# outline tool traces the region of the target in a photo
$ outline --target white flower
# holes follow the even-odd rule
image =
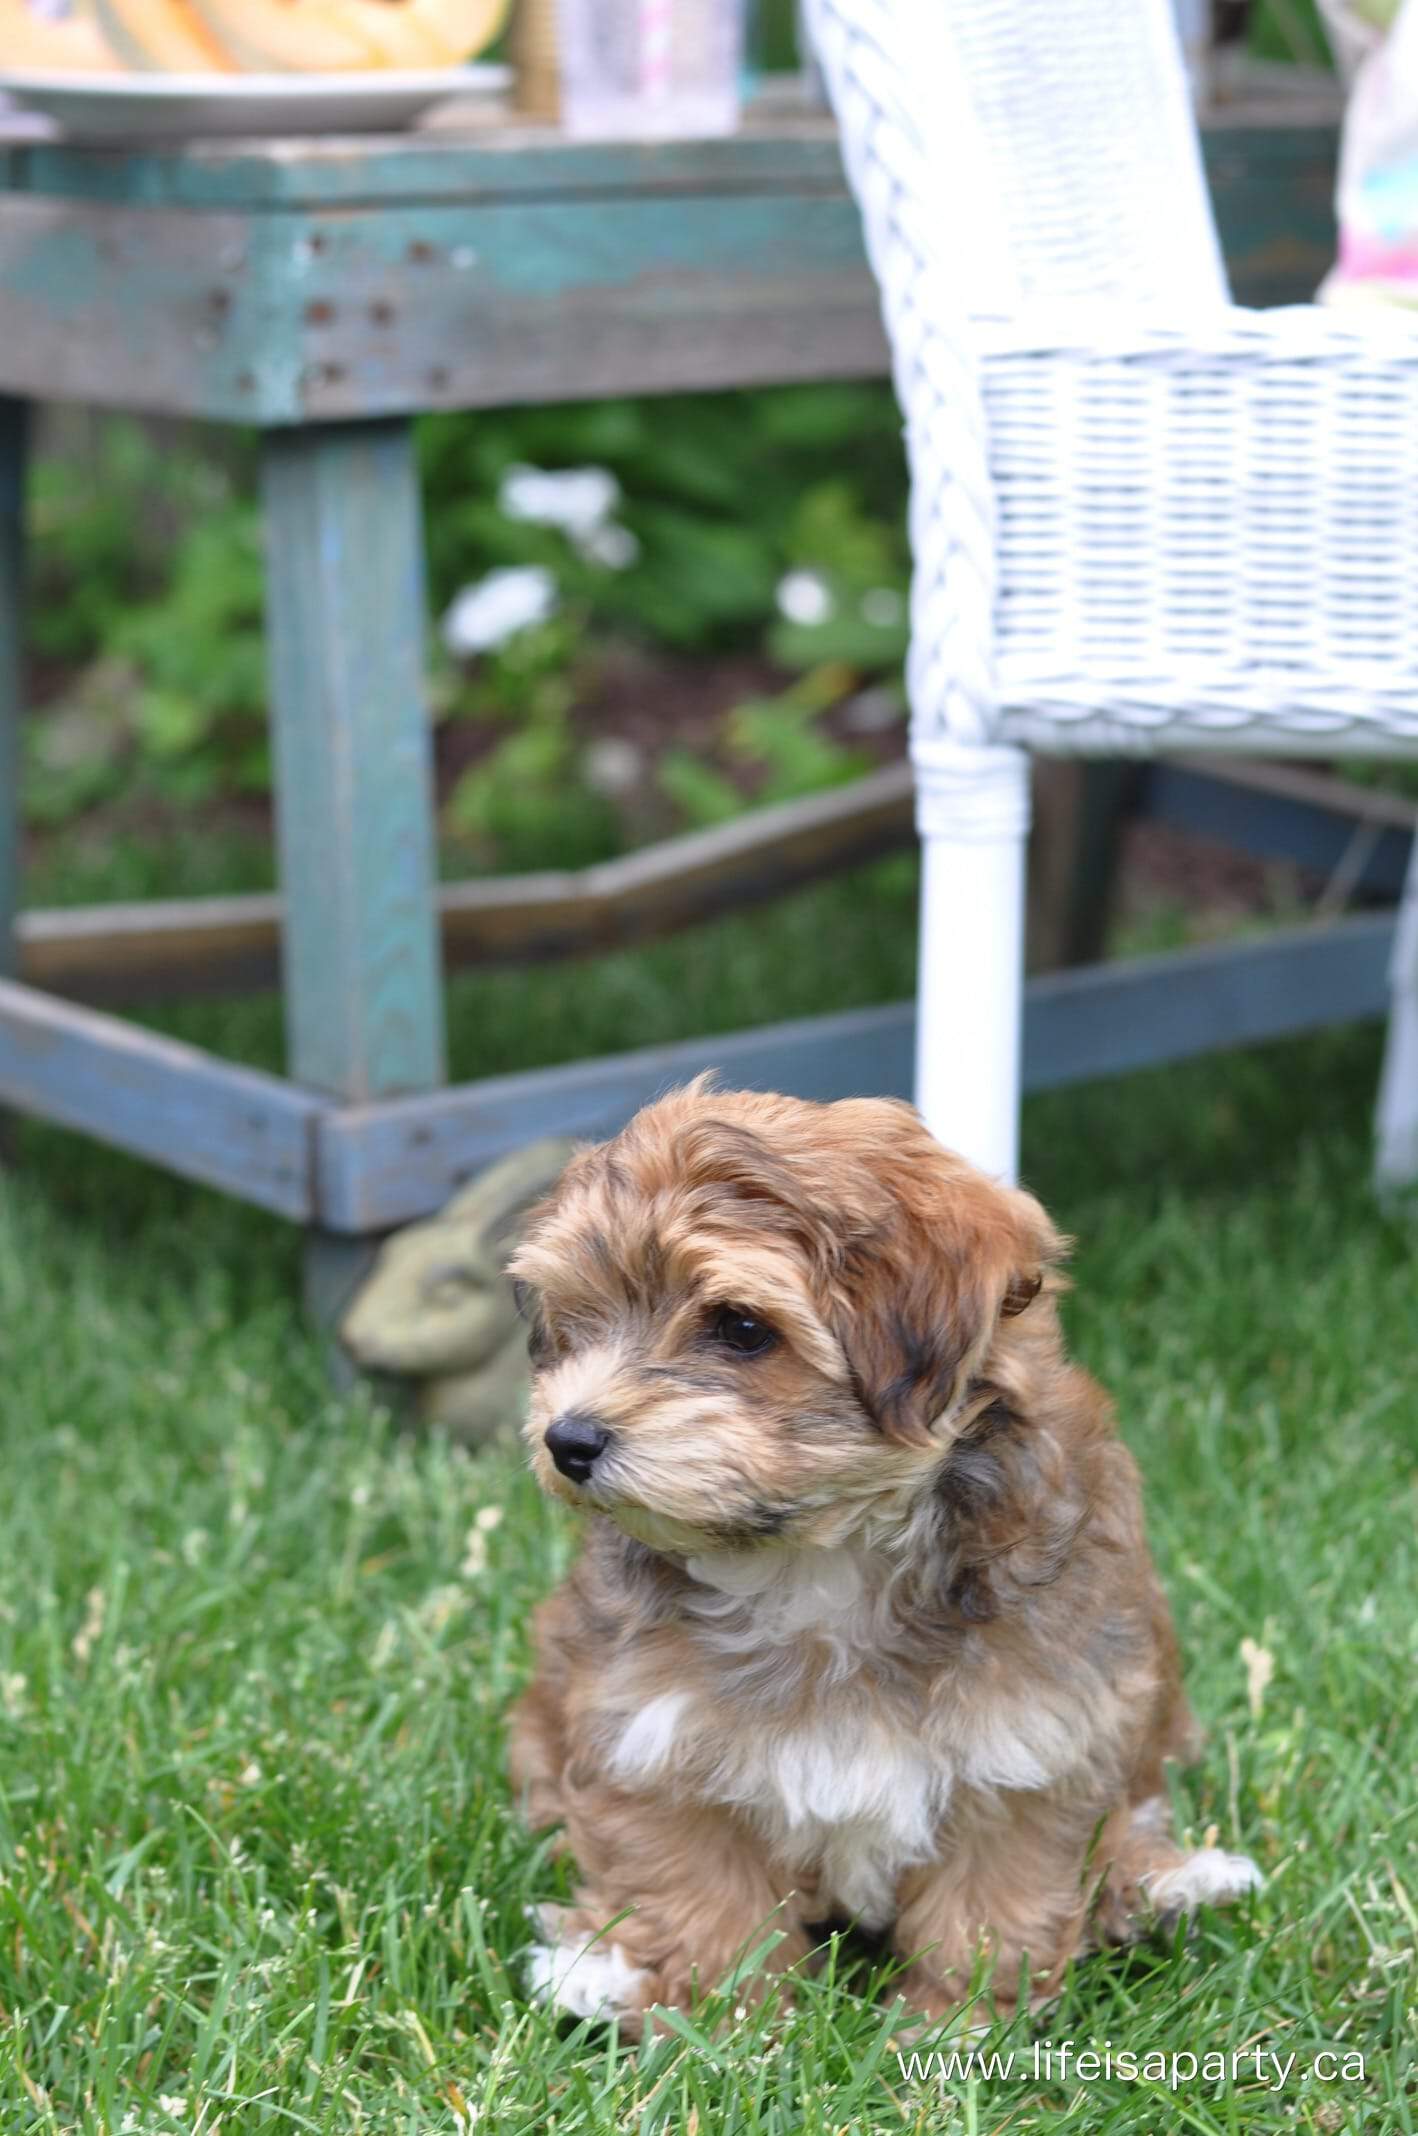
[[[500,508],[511,519],[558,528],[579,545],[606,525],[621,498],[620,487],[610,471],[596,467],[549,471],[526,465],[515,465],[503,475],[499,493]]]
[[[577,539],[577,547],[585,558],[608,569],[620,571],[631,567],[640,557],[640,542],[631,530],[617,523],[607,523],[590,531],[586,536]]]
[[[565,535],[583,558],[614,570],[625,570],[639,558],[640,545],[633,532],[613,522],[612,515],[621,498],[620,486],[609,471],[596,467],[551,471],[518,464],[506,471],[499,489],[499,506],[509,519],[556,528]]]
[[[639,783],[644,771],[643,753],[635,744],[621,737],[604,736],[588,744],[583,755],[583,770],[587,783],[597,792],[612,797],[622,795],[634,789]]]
[[[542,566],[521,566],[498,569],[458,593],[445,615],[442,628],[445,645],[454,656],[467,658],[496,648],[520,632],[546,620],[554,613],[557,603],[556,583],[551,573]]]
[[[828,620],[834,612],[835,605],[831,591],[824,579],[816,572],[801,569],[787,573],[776,589],[776,601],[780,614],[791,623],[807,626],[818,625]]]

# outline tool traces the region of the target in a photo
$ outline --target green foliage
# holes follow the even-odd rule
[[[801,495],[786,533],[791,562],[820,580],[831,607],[821,622],[803,623],[784,618],[775,621],[766,641],[773,656],[787,667],[807,667],[823,662],[846,663],[870,675],[899,668],[906,652],[909,560],[902,523],[871,515],[855,485],[836,476],[813,485]]]
[[[440,714],[499,730],[450,797],[449,835],[472,840],[484,866],[570,865],[615,850],[625,835],[613,807],[584,784],[569,713],[601,644],[619,636],[680,653],[760,648],[789,671],[840,662],[868,678],[898,667],[904,646],[904,473],[896,409],[886,386],[848,385],[586,404],[424,420],[419,431],[432,606],[439,614],[460,589],[502,565],[536,564],[554,574],[562,604],[559,618],[460,673],[437,671],[433,698]],[[65,670],[60,696],[31,727],[24,789],[31,822],[52,827],[116,800],[144,798],[181,806],[264,792],[269,784],[259,522],[251,440],[229,442],[218,460],[127,421],[102,425],[93,459],[57,450],[38,469],[36,644]],[[744,707],[724,745],[740,780],[688,763],[672,744],[657,783],[688,821],[710,821],[756,794],[773,799],[847,776],[848,756],[817,730],[814,706],[790,694],[778,707]],[[634,539],[631,560],[615,569],[553,528],[510,519],[498,506],[502,478],[515,466],[607,468],[622,488],[618,524]],[[778,583],[791,569],[811,570],[828,590],[832,614],[817,626],[786,623],[776,609]]]
[[[1396,792],[1418,801],[1418,762],[1411,759],[1359,759],[1346,756],[1338,760],[1334,768],[1337,774],[1353,784]]]
[[[1251,11],[1247,32],[1247,46],[1257,56],[1268,60],[1329,68],[1332,64],[1331,51],[1317,0],[1257,0]]]
[[[135,743],[157,789],[180,799],[201,799],[222,790],[264,790],[270,779],[263,715],[266,683],[260,522],[254,505],[234,501],[190,530],[177,553],[175,573],[166,594],[121,621],[115,632],[116,650],[131,660],[142,679],[134,711]]]
[[[723,721],[720,743],[722,759],[740,773],[738,782],[722,769],[680,747],[666,753],[659,766],[659,785],[688,821],[701,827],[724,821],[744,809],[746,788],[757,806],[782,802],[840,784],[871,770],[872,760],[864,751],[847,748],[822,726],[821,715],[845,695],[855,676],[840,664],[827,663],[810,671],[779,695],[744,700]]]
[[[671,800],[688,823],[698,828],[707,828],[730,819],[743,811],[744,793],[724,773],[683,747],[675,744],[664,753],[658,767],[658,782],[663,793]]]
[[[518,634],[481,663],[475,679],[450,701],[450,713],[459,718],[496,722],[511,728],[456,784],[446,810],[449,832],[472,841],[478,862],[518,870],[554,864],[568,868],[586,865],[617,852],[621,841],[614,809],[581,776],[578,744],[570,722],[573,693],[566,669],[579,633],[575,618],[559,617]]]
[[[777,698],[747,700],[731,714],[731,744],[744,759],[763,768],[765,776],[756,796],[764,803],[780,802],[843,783],[871,769],[871,760],[866,753],[845,748],[819,727],[817,708],[811,701],[790,691]]]
[[[125,662],[112,657],[94,662],[77,679],[67,699],[47,708],[42,718],[29,720],[23,731],[22,790],[25,815],[29,824],[47,828],[63,823],[113,798],[124,786],[128,734],[137,679]]]
[[[596,628],[629,630],[660,644],[693,650],[755,641],[772,625],[777,581],[794,564],[819,566],[854,586],[903,583],[905,473],[897,411],[888,387],[868,384],[602,402],[532,409],[495,417],[431,416],[419,428],[434,601],[443,605],[464,584],[497,564],[537,562],[555,570],[566,594],[587,601]],[[580,558],[557,532],[508,520],[497,510],[498,485],[511,466],[528,463],[549,468],[594,464],[610,470],[624,493],[620,517],[640,550],[633,567],[617,572]]]
[[[115,420],[99,430],[94,466],[81,476],[79,464],[60,456],[40,460],[36,481],[34,639],[41,653],[80,665],[63,696],[27,729],[24,803],[31,822],[53,825],[125,794],[189,803],[268,787],[269,769],[264,719],[265,664],[260,526],[256,508],[219,460],[202,460],[190,449],[172,451],[135,423]]]
[[[227,461],[196,432],[169,439],[127,417],[95,418],[75,440],[62,431],[56,448],[38,458],[32,474],[33,571],[30,634],[35,649],[44,657],[80,663],[114,650],[114,638],[135,605],[160,596],[176,545],[211,512],[220,512],[231,492]]]

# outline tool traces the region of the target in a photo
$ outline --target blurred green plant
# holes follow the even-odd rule
[[[113,636],[135,606],[159,597],[187,531],[224,507],[232,493],[232,475],[223,455],[198,442],[198,432],[163,437],[129,417],[96,418],[77,427],[61,424],[51,448],[37,456],[31,479],[32,568],[30,634],[34,649],[45,659],[79,662],[113,651]],[[249,455],[238,447],[238,464]]]
[[[40,458],[35,482],[33,644],[64,677],[56,698],[27,726],[24,801],[30,822],[53,826],[121,796],[188,802],[266,790],[268,782],[259,518],[244,479],[247,453],[239,447],[231,464],[170,441],[124,418],[100,426],[89,457],[61,452]]]
[[[734,707],[723,723],[717,764],[676,745],[667,750],[658,767],[659,785],[689,823],[705,828],[742,812],[749,793],[755,806],[779,803],[844,783],[871,770],[873,760],[867,752],[843,743],[822,725],[822,715],[840,703],[857,681],[855,670],[842,662],[826,662],[810,670],[778,696],[747,699]]]
[[[1332,65],[1331,52],[1317,0],[1257,0],[1250,12],[1247,28],[1247,46],[1254,55],[1268,60],[1327,68]]]
[[[556,580],[558,614],[463,668],[434,653],[434,715],[488,728],[490,740],[456,782],[446,808],[449,835],[471,842],[484,866],[574,865],[613,852],[624,839],[614,804],[584,780],[570,712],[601,646],[620,637],[678,654],[759,650],[805,685],[738,708],[725,726],[722,770],[670,750],[655,784],[689,823],[847,778],[860,761],[820,727],[832,697],[807,678],[830,672],[837,696],[900,665],[905,639],[905,472],[895,405],[885,385],[862,384],[584,404],[424,420],[419,431],[432,611],[440,615],[460,590],[500,567],[537,564]],[[211,458],[192,440],[118,418],[99,427],[96,448],[42,456],[37,484],[35,646],[59,677],[43,717],[30,724],[25,798],[31,822],[55,826],[119,800],[199,804],[264,793],[269,785],[259,515],[254,502],[254,440],[236,437]],[[518,466],[553,468],[602,467],[618,484],[617,546],[609,552],[501,508],[503,480]],[[812,616],[780,610],[780,590],[795,573],[820,590]]]
[[[425,419],[420,436],[431,588],[440,608],[469,580],[499,565],[538,563],[554,570],[567,597],[585,601],[597,631],[629,631],[655,644],[689,651],[760,642],[776,621],[775,594],[783,574],[795,565],[819,566],[857,584],[876,567],[887,586],[902,587],[908,562],[904,533],[905,469],[895,402],[884,383],[564,405],[488,417],[441,416]],[[616,518],[635,540],[634,562],[615,570],[582,555],[557,530],[510,519],[498,509],[498,489],[511,468],[525,464],[551,468],[593,464],[613,473],[623,495]],[[812,647],[799,665],[823,657]]]
[[[483,758],[460,775],[446,807],[447,828],[454,837],[469,840],[479,861],[517,871],[555,864],[566,867],[584,866],[615,854],[622,842],[617,815],[609,800],[589,786],[581,773],[578,744],[569,719],[575,695],[570,676],[583,627],[580,615],[565,613],[518,634],[481,662],[475,677],[446,696],[449,717],[499,723],[509,729]]]
[[[189,529],[177,552],[172,580],[165,592],[120,621],[114,633],[115,648],[142,677],[134,708],[134,741],[154,788],[175,799],[202,800],[222,791],[259,792],[269,788],[269,751],[264,721],[265,665],[261,531],[255,506],[232,499],[216,514]]]

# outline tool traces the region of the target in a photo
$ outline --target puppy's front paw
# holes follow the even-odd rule
[[[537,2001],[579,2018],[639,2019],[650,1999],[651,1973],[632,1964],[621,1947],[609,1938],[574,1929],[568,1908],[548,1903],[529,1909],[529,1918],[545,1940],[533,1944],[528,1954],[527,1973],[530,1992]]]
[[[1264,1877],[1251,1858],[1216,1848],[1205,1848],[1187,1855],[1179,1864],[1162,1871],[1145,1875],[1139,1880],[1152,1908],[1164,1922],[1195,1910],[1201,1903],[1219,1907],[1228,1904],[1246,1892],[1263,1888]]]

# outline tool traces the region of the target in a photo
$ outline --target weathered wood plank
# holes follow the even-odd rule
[[[274,893],[193,899],[140,901],[22,911],[17,924],[20,979],[61,997],[98,1003],[258,992],[279,985],[282,900]]]
[[[855,211],[844,195],[816,197],[784,190],[771,194],[324,211],[309,215],[230,215],[0,195],[0,299],[6,322],[0,376],[13,389],[56,398],[270,425],[409,411],[882,373],[886,360],[874,288],[863,261]]]
[[[20,727],[23,693],[25,514],[25,475],[28,411],[25,402],[0,395],[0,976],[12,976],[19,958],[14,926],[19,901],[20,793]]]
[[[321,1103],[278,1079],[232,1064],[103,1014],[60,1001],[14,982],[0,979],[0,1104],[79,1131],[163,1165],[167,1169],[299,1221],[310,1217],[313,1129]]]
[[[829,1098],[855,1090],[907,1095],[911,1085],[914,1008],[904,1005],[797,1022],[495,1078],[448,1090],[429,1100],[331,1112],[317,1141],[317,1201],[324,1225],[338,1232],[386,1229],[441,1206],[459,1182],[502,1153],[543,1134],[597,1135],[612,1129],[653,1096],[703,1069],[716,1067],[730,1084],[791,1090],[803,1096]]]
[[[1263,760],[1199,753],[1182,761],[1200,778],[1217,781],[1252,795],[1287,799],[1331,818],[1393,827],[1411,833],[1418,829],[1418,803],[1406,794],[1389,787],[1365,785],[1312,762]]]
[[[658,1091],[708,1066],[730,1081],[826,1099],[858,1092],[908,1095],[913,1071],[914,1007],[904,1004],[705,1039],[371,1106],[339,1108],[284,1083],[9,981],[0,981],[0,1102],[87,1133],[295,1220],[320,1219],[332,1257],[340,1251],[330,1236],[377,1232],[438,1207],[464,1176],[506,1149],[548,1130],[593,1134],[609,1131]],[[1053,975],[1031,981],[1026,990],[1025,1088],[1044,1089],[1383,1012],[1396,921],[1389,914],[1279,933],[1263,940]]]
[[[1032,767],[1033,817],[1028,856],[1026,942],[1030,969],[1047,970],[1095,962],[1104,955],[1125,829],[1136,811],[1139,766],[1133,759],[1036,756]]]
[[[1393,792],[1363,788],[1314,769],[1288,765],[1186,759],[1151,763],[1142,768],[1141,814],[1261,858],[1283,860],[1327,877],[1340,867],[1353,868],[1350,895],[1395,901],[1401,896],[1418,821],[1418,805]]]
[[[1202,129],[1203,154],[1231,288],[1239,303],[1261,306],[1308,301],[1335,257],[1336,234],[1333,199],[1338,146],[1337,124],[1320,126],[1284,124],[1265,126],[1213,124]]]
[[[1375,1122],[1375,1187],[1383,1195],[1418,1185],[1418,855],[1414,854],[1398,917],[1391,966],[1392,996]]]
[[[384,136],[201,142],[132,147],[16,142],[0,158],[0,186],[55,198],[223,210],[416,205],[678,193],[820,188],[841,192],[842,176],[835,126],[827,114],[781,98],[766,98],[753,105],[742,132],[719,140],[583,144],[496,107],[482,111],[463,105],[457,129]]]
[[[563,957],[645,940],[766,898],[913,843],[910,767],[901,762],[834,791],[751,812],[722,826],[664,841],[615,861],[578,870],[513,876],[446,885],[438,893],[444,963],[451,967]],[[271,983],[278,976],[282,902],[277,896],[258,895],[65,909],[26,914],[19,925],[23,977],[50,990],[93,1001],[156,994],[246,991]]]
[[[494,878],[442,886],[438,894],[445,968],[562,958],[641,941],[766,898],[913,843],[910,774],[902,762],[835,791],[747,814],[727,825],[662,842],[623,859],[581,870]],[[279,896],[257,895],[22,912],[18,925],[22,978],[51,991],[90,1001],[252,991],[278,981],[282,908]],[[1127,767],[1140,775],[1137,814],[1211,837],[1255,856],[1279,858],[1328,875],[1350,853],[1357,828],[1371,825],[1378,833],[1352,886],[1356,895],[1398,898],[1418,818],[1418,804],[1388,790],[1360,787],[1310,767],[1195,757]]]
[[[10,390],[265,424],[643,391],[677,391],[765,382],[882,375],[887,359],[855,209],[840,180],[832,137],[818,132],[651,150],[424,145],[278,144],[141,156],[79,148],[14,151],[10,191],[0,190],[0,294],[6,326],[0,373]],[[1333,129],[1296,126],[1212,131],[1205,146],[1237,296],[1266,303],[1309,296],[1333,253]],[[302,168],[328,179],[264,204],[242,194],[258,171],[283,184]],[[86,172],[94,198],[62,190]],[[206,171],[211,198],[182,187]],[[223,195],[218,173],[247,174]]]
[[[248,216],[101,205],[0,193],[0,386],[36,399],[84,401],[99,405],[249,422],[272,407],[288,422],[299,408],[301,351],[288,306],[268,311],[261,270],[262,230]]]
[[[443,1017],[434,899],[431,750],[424,698],[425,604],[420,510],[412,437],[406,423],[302,431],[266,437],[263,466],[267,553],[267,609],[278,844],[285,897],[284,970],[289,1066],[297,1081],[345,1100],[425,1090],[443,1079]]]
[[[910,773],[903,762],[828,793],[747,814],[728,825],[662,842],[623,859],[579,870],[491,878],[442,886],[437,895],[445,968],[525,962],[583,954],[644,940],[783,892],[913,843]],[[20,977],[52,992],[91,1001],[254,991],[278,981],[282,905],[278,895],[257,895],[36,910],[19,917]],[[1127,767],[1140,775],[1136,814],[1217,839],[1241,851],[1329,873],[1343,858],[1361,824],[1380,831],[1353,887],[1357,895],[1398,898],[1418,817],[1418,804],[1385,789],[1360,787],[1310,767],[1193,757]]]
[[[660,1091],[708,1067],[720,1070],[726,1082],[826,1099],[855,1094],[910,1095],[914,1050],[914,1005],[902,1004],[759,1029],[485,1081],[419,1101],[333,1111],[322,1120],[318,1136],[317,1195],[323,1222],[335,1232],[374,1231],[413,1219],[441,1205],[460,1181],[498,1154],[543,1133],[607,1133]],[[1046,1089],[1383,1012],[1395,920],[1385,915],[1277,933],[1264,939],[1049,975],[1030,981],[1026,989],[1024,1076],[1026,1090]]]
[[[375,408],[482,406],[881,374],[887,364],[876,293],[866,269],[855,209],[845,197],[781,190],[759,195],[696,195],[359,212],[316,214],[288,240],[293,260],[314,246],[302,268],[302,411],[316,421]],[[281,264],[272,259],[267,285],[277,290]]]
[[[1049,1089],[1383,1014],[1388,1002],[1387,969],[1396,922],[1390,912],[1277,931],[1258,939],[1043,975],[1026,986],[1023,1078],[1026,1091]]]
[[[751,102],[741,131],[721,140],[583,144],[498,106],[462,106],[454,119],[432,130],[385,136],[216,140],[132,147],[7,139],[0,121],[0,188],[55,198],[219,210],[420,205],[671,193],[843,189],[835,122],[793,89],[774,89]],[[1313,172],[1317,143],[1331,162],[1343,98],[1333,83],[1304,100],[1268,95],[1229,98],[1205,111],[1200,125],[1213,183],[1220,190],[1273,182],[1277,172]]]

